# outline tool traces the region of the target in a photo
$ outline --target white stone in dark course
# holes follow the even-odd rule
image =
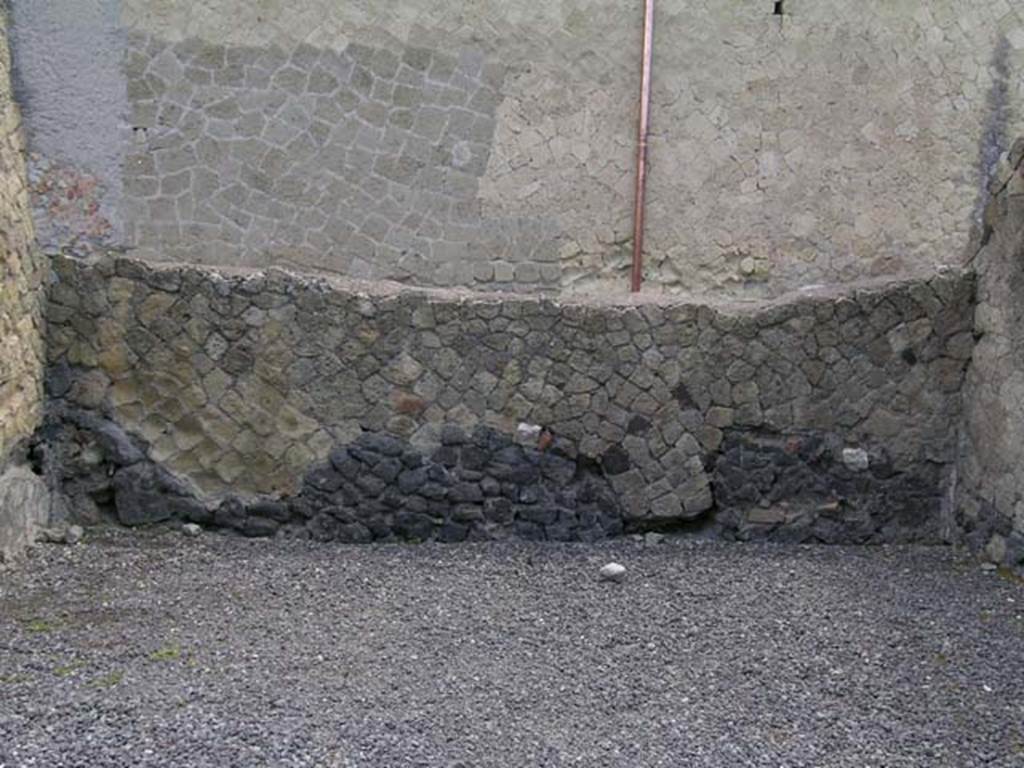
[[[542,427],[535,424],[521,423],[517,425],[516,434],[516,440],[519,444],[524,445],[535,446],[541,434]]]
[[[183,534],[188,537],[196,537],[200,535],[203,529],[199,525],[192,523],[185,523],[181,529]]]
[[[864,449],[856,448],[844,448],[842,454],[843,464],[852,471],[864,471],[868,469],[870,462],[868,454]]]

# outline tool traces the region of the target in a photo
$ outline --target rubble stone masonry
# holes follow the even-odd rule
[[[50,394],[63,483],[79,510],[116,510],[124,523],[183,516],[268,533],[283,524],[350,539],[491,537],[516,532],[548,538],[591,538],[630,529],[708,525],[728,536],[833,541],[940,541],[952,514],[947,501],[955,458],[960,386],[971,351],[972,277],[952,270],[921,281],[883,282],[846,293],[810,292],[752,304],[712,304],[653,298],[583,302],[312,279],[280,271],[234,273],[106,258],[83,261],[60,256],[49,306]]]
[[[25,468],[26,446],[42,419],[43,405],[43,261],[35,247],[26,176],[21,118],[11,93],[10,64],[4,10],[0,4],[0,274],[0,445],[0,562],[18,552],[30,538],[34,523],[43,521],[47,513],[44,502],[45,490],[38,478]]]
[[[556,4],[402,2],[396,3],[58,0],[13,5],[17,89],[26,109],[29,158],[12,89],[6,30],[0,46],[0,560],[20,551],[50,514],[49,487],[76,517],[135,525],[182,519],[254,536],[291,535],[343,541],[526,538],[587,541],[631,531],[682,530],[742,539],[860,543],[965,541],[999,565],[1024,565],[1024,318],[1024,141],[1004,150],[1023,127],[1024,10],[1018,2],[789,0],[785,3],[669,0],[658,5],[646,293],[624,295],[629,250],[639,13],[606,0]]]
[[[979,339],[964,386],[964,425],[962,439],[958,506],[961,518],[959,522],[973,548],[985,551],[988,558],[1001,565],[1024,567],[1024,138],[1008,152],[991,187],[992,199],[986,214],[986,242],[974,262],[979,279],[975,326]]]

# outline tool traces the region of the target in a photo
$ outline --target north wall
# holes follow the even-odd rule
[[[631,99],[633,15],[597,4],[516,13],[514,6],[457,11],[420,1],[389,11],[307,5],[90,2],[16,3],[16,86],[29,111],[29,168],[4,39],[0,59],[0,209],[5,280],[0,302],[0,558],[21,549],[49,512],[39,453],[81,517],[116,515],[129,525],[181,517],[262,536],[281,530],[328,539],[537,537],[590,539],[627,530],[706,527],[728,537],[840,542],[967,541],[1003,565],[1024,563],[1020,348],[1024,144],[1002,152],[1020,120],[1021,17],[1011,3],[864,3],[856,14],[825,1],[786,0],[781,19],[766,5],[659,4],[659,66],[688,74],[657,83],[648,279],[651,292],[701,290],[703,300],[575,301],[427,291],[231,268],[285,266],[423,284],[523,291],[619,291],[628,243],[631,118],[618,107]],[[50,420],[42,433],[44,263],[33,247],[32,209],[42,246],[56,253],[48,309]],[[779,297],[765,304],[727,303],[733,297]],[[144,262],[205,262],[214,271]],[[111,247],[143,261],[97,255]],[[744,80],[737,61],[764,76]],[[692,66],[695,49],[714,65]]]

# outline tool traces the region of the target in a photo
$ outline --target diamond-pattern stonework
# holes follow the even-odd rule
[[[352,510],[372,509],[375,538],[393,534],[407,497],[448,502],[448,512],[467,504],[465,526],[491,493],[512,495],[516,504],[531,506],[563,489],[603,502],[627,527],[671,525],[703,518],[716,503],[721,529],[747,538],[799,525],[820,539],[937,538],[942,497],[953,461],[961,379],[970,354],[972,280],[961,272],[947,272],[925,281],[883,283],[845,295],[802,295],[763,306],[705,305],[649,298],[632,304],[563,302],[485,294],[399,290],[397,286],[307,279],[281,272],[222,274],[195,268],[157,268],[125,259],[85,263],[60,257],[50,313],[51,392],[82,437],[104,429],[96,455],[106,455],[114,468],[139,463],[122,458],[135,445],[165,478],[147,475],[143,489],[162,488],[209,511],[230,496],[243,506],[278,499],[294,512],[311,493],[327,494],[338,524],[367,526]],[[897,519],[877,501],[886,492],[919,502],[914,519]],[[219,519],[240,527],[246,515],[231,506]],[[569,462],[550,477],[544,468],[547,455]],[[867,457],[853,468],[843,459],[850,447]],[[83,492],[95,501],[109,491],[94,487]],[[823,516],[840,522],[817,529],[812,524]],[[862,483],[863,461],[877,482]],[[529,522],[512,509],[506,523]],[[409,476],[423,466],[437,477]],[[72,446],[69,467],[83,460]],[[465,449],[462,435],[483,443]]]

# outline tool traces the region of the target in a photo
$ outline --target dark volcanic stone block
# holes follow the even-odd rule
[[[321,513],[312,519],[308,524],[308,528],[313,538],[318,541],[325,542],[334,540],[338,535],[341,526],[337,520],[332,516],[325,513]]]
[[[437,531],[437,540],[449,543],[464,541],[467,537],[470,528],[466,525],[454,522],[447,522],[440,527]]]
[[[390,482],[394,481],[402,470],[403,466],[400,460],[395,458],[387,458],[378,463],[373,470],[375,475],[386,482]]]
[[[366,526],[360,523],[350,523],[338,527],[335,537],[339,541],[347,543],[368,543],[372,541],[374,536],[370,529]]]
[[[453,424],[445,424],[442,428],[440,437],[442,445],[449,446],[461,445],[469,441],[467,436],[462,428]]]
[[[407,511],[395,514],[394,528],[396,533],[401,537],[407,539],[428,540],[432,535],[436,526],[433,519],[428,516]]]
[[[448,491],[448,499],[455,503],[473,502],[481,502],[484,498],[483,493],[479,485],[475,483],[460,482],[456,484]]]
[[[118,519],[123,525],[135,526],[161,522],[172,518],[201,519],[206,517],[205,507],[195,500],[179,495],[180,485],[164,471],[150,464],[137,464],[117,471],[114,476],[114,501]]]
[[[518,536],[526,540],[539,541],[546,539],[546,534],[542,526],[528,521],[520,520],[516,520],[513,526],[514,533]]]
[[[248,511],[250,515],[267,518],[282,523],[286,522],[290,519],[291,515],[287,504],[279,501],[265,500],[260,500],[249,505]]]
[[[515,514],[513,505],[511,501],[505,498],[489,498],[484,501],[483,509],[486,519],[496,524],[503,525],[510,523],[514,518]]]
[[[432,457],[432,460],[447,467],[456,467],[459,463],[459,451],[457,447],[451,446],[442,446],[435,451]]]
[[[223,501],[217,508],[214,513],[214,523],[219,527],[241,529],[246,519],[247,513],[245,506],[239,499],[234,498],[230,498]]]
[[[338,490],[342,487],[343,478],[330,466],[321,466],[306,475],[305,484],[311,488],[322,493],[332,493]]]
[[[398,477],[398,487],[400,492],[407,495],[416,493],[427,483],[427,472],[426,468],[421,467],[416,469],[407,470],[401,473]]]
[[[483,521],[484,517],[482,505],[477,504],[457,504],[452,511],[452,519],[461,522],[466,522]]]
[[[601,463],[605,473],[612,476],[622,474],[628,471],[631,467],[629,456],[621,446],[617,445],[612,445],[601,457]]]
[[[432,482],[427,482],[418,490],[418,494],[428,499],[437,500],[446,498],[448,491],[443,485]]]
[[[405,450],[406,446],[399,438],[387,434],[365,433],[356,440],[357,446],[384,456],[393,457],[401,456]]]
[[[280,525],[277,521],[262,517],[248,516],[240,526],[240,530],[243,535],[254,538],[265,537],[269,537],[275,535]]]

